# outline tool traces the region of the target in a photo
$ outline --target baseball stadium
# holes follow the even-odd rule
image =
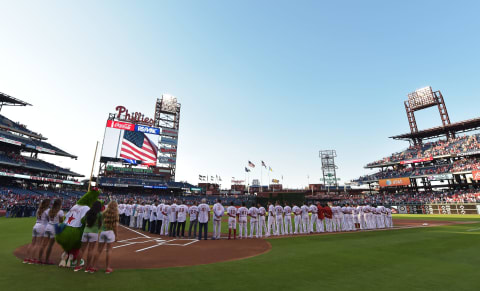
[[[104,4],[86,9],[51,6],[53,15],[34,18],[26,31],[20,26],[10,35],[12,50],[35,56],[22,62],[0,49],[0,102],[0,290],[265,290],[476,290],[480,284],[478,273],[480,237],[480,116],[468,116],[476,110],[464,103],[469,92],[457,97],[464,76],[435,79],[428,62],[401,70],[406,57],[391,63],[390,51],[370,47],[373,38],[378,46],[388,35],[392,49],[404,40],[417,45],[426,42],[424,28],[413,24],[420,15],[438,15],[416,13],[411,22],[400,21],[402,29],[383,31],[389,17],[409,17],[400,6],[386,9],[379,3],[353,9],[309,2],[315,9],[278,3],[238,6],[228,3],[152,4],[156,9],[138,10],[146,4],[130,3],[127,10],[116,11],[126,3]],[[279,160],[294,178],[295,172],[310,173],[294,187],[280,169]],[[43,10],[19,8],[0,3],[0,10],[16,16]],[[32,53],[34,45],[41,51],[45,42],[57,62]],[[153,94],[131,89],[149,86],[176,93]],[[37,89],[51,75],[56,88],[44,93]],[[48,118],[70,105],[68,120]],[[462,51],[449,68],[467,65],[458,61],[464,51],[450,45],[444,50]],[[383,12],[367,20],[358,21],[358,16],[376,9]],[[437,59],[440,55],[432,43],[428,53],[421,54]],[[223,79],[228,75],[242,86],[233,88]],[[356,30],[365,22],[372,23],[368,32]],[[355,175],[343,181],[345,171],[353,169]],[[325,64],[328,72],[320,76],[316,71]],[[397,54],[419,54],[417,48]],[[20,71],[11,70],[10,57]],[[378,64],[362,61],[379,58]],[[392,112],[402,112],[401,116],[387,116]],[[460,15],[456,20],[474,19]],[[388,101],[381,98],[389,91]],[[442,30],[450,33],[450,25]]]

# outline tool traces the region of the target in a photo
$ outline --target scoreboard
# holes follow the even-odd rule
[[[423,205],[401,205],[397,206],[398,213],[403,214],[480,214],[480,204],[425,204]]]

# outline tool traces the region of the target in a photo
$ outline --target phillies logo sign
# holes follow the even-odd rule
[[[129,112],[127,108],[123,106],[117,106],[115,109],[117,113],[116,114],[116,118],[122,120],[131,122],[136,123],[147,124],[145,125],[153,126],[154,124],[154,119],[146,117],[140,112]]]

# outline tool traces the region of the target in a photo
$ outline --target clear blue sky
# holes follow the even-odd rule
[[[479,116],[480,67],[479,6],[477,1],[332,1],[24,1],[0,1],[0,91],[32,103],[32,108],[3,108],[2,114],[26,124],[33,130],[41,132],[54,144],[79,156],[78,161],[58,159],[62,165],[88,176],[96,140],[101,141],[107,116],[118,104],[153,115],[155,99],[163,93],[175,94],[182,104],[177,179],[197,182],[198,174],[220,175],[227,182],[233,177],[243,178],[247,160],[258,164],[251,176],[260,178],[259,164],[262,159],[275,170],[269,178],[283,178],[289,187],[306,186],[308,174],[311,182],[318,181],[321,171],[318,149],[336,149],[338,154],[339,176],[345,181],[368,172],[362,168],[367,163],[406,147],[407,143],[389,140],[388,136],[408,132],[408,125],[403,103],[410,91],[428,85],[443,92],[452,122]],[[418,115],[419,127],[441,124],[437,112],[431,109]]]

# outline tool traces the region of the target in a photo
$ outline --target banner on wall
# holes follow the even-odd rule
[[[410,179],[411,178],[405,177],[404,178],[400,178],[384,179],[379,180],[379,183],[380,187],[392,187],[403,186],[407,186],[411,184]]]

